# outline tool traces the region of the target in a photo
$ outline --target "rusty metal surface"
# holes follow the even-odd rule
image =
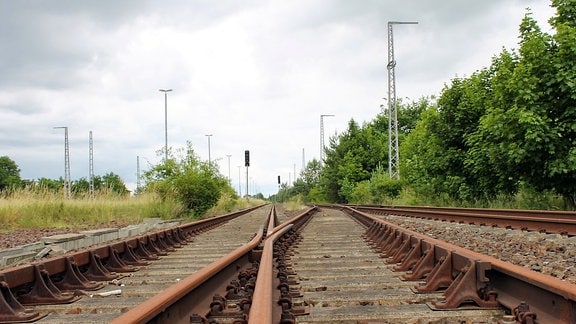
[[[42,316],[50,315],[42,319],[42,323],[85,323],[109,321],[108,313],[118,313],[136,305],[183,277],[181,271],[193,272],[208,264],[202,264],[204,259],[212,261],[220,257],[228,244],[235,244],[231,250],[251,239],[256,231],[257,226],[245,242],[234,243],[245,235],[239,230],[241,222],[233,219],[237,216],[258,212],[252,209],[236,214],[231,214],[201,222],[197,226],[193,224],[186,224],[179,227],[117,242],[107,245],[96,246],[83,251],[74,252],[63,256],[49,259],[27,266],[10,268],[0,273],[0,282],[7,288],[0,297],[0,305],[6,297],[11,300],[8,292],[13,293],[16,304],[8,304],[8,309],[0,309],[1,314],[10,314],[15,313],[24,320],[29,314],[17,314],[22,302],[27,309],[33,304],[48,304],[44,306],[33,306],[33,312],[37,312]],[[223,220],[223,228],[229,228],[227,233],[233,233],[234,237],[223,245],[217,242],[214,251],[219,254],[211,255],[211,249],[207,246],[196,246],[197,243],[190,243],[190,239],[200,242],[212,235],[209,230],[219,226]],[[194,258],[192,262],[173,261],[175,256],[193,252],[195,249],[204,254]],[[113,294],[102,299],[117,299],[108,306],[98,305],[101,300],[100,294],[108,294],[117,290],[122,292],[118,295]],[[40,297],[26,297],[35,289]],[[257,215],[259,227],[263,218]],[[38,277],[43,278],[42,284],[37,284]],[[183,238],[184,231],[191,234]],[[164,266],[167,274],[161,274]],[[20,282],[18,286],[8,285]],[[160,274],[151,277],[152,273]],[[46,296],[52,299],[45,301]]]
[[[291,248],[298,235],[297,231],[303,227],[309,222],[312,215],[318,211],[318,207],[311,207],[298,215],[273,228],[263,244],[263,249],[255,288],[251,307],[248,318],[248,323],[283,323],[285,324],[294,323],[294,312],[298,311],[293,307],[291,292],[289,288],[288,270],[285,263],[286,252]]]
[[[251,273],[250,265],[255,259],[259,259],[261,252],[258,247],[264,236],[264,228],[272,229],[277,222],[276,209],[272,207],[265,223],[251,241],[194,273],[183,280],[169,287],[145,302],[139,305],[112,321],[112,323],[142,323],[146,322],[159,323],[186,323],[205,322],[210,318],[217,318],[224,321],[231,318],[242,318],[243,307],[237,304],[248,303],[249,306],[252,301],[244,300],[235,301],[234,310],[228,310],[229,298],[234,298],[235,290],[240,287],[232,283],[244,273]],[[250,285],[244,282],[243,285]]]
[[[387,207],[363,206],[352,206],[356,209],[368,213],[383,215],[387,214],[405,216],[464,223],[532,231],[557,234],[576,235],[576,212],[562,211],[522,210],[500,209],[460,208],[424,207],[407,206]]]
[[[518,322],[551,323],[576,323],[576,285],[404,229],[353,208],[337,206],[336,210],[311,208],[279,225],[276,210],[272,207],[258,234],[252,235],[250,243],[237,246],[224,257],[214,257],[212,263],[195,267],[178,257],[170,258],[189,247],[189,240],[183,240],[183,229],[154,233],[153,235],[92,248],[88,254],[73,255],[22,268],[36,280],[22,285],[28,290],[39,291],[31,295],[46,296],[54,302],[68,303],[80,298],[77,294],[59,294],[53,279],[65,291],[81,288],[114,295],[113,287],[102,289],[102,284],[92,278],[101,276],[106,281],[122,282],[128,286],[142,286],[139,290],[122,289],[123,315],[97,320],[101,322],[124,323],[294,323],[298,321],[342,323],[347,322],[369,323],[375,321],[411,322],[418,321],[511,321],[503,316],[506,308]],[[10,297],[11,290],[0,272],[0,284],[8,310],[0,315],[0,323],[20,318],[24,321],[90,323],[101,316],[98,312],[116,306],[105,299],[82,299],[72,304],[77,306],[77,316],[65,305],[36,306],[33,311],[25,310],[12,300],[33,304],[45,302],[17,291]],[[213,241],[198,242],[197,247],[206,254],[218,253],[227,242],[215,234]],[[177,277],[170,272],[177,263],[192,275]],[[228,222],[228,237],[246,226]],[[66,316],[41,318],[47,312],[67,312]],[[250,295],[236,294],[239,289],[249,291]],[[4,311],[0,300],[0,313]]]
[[[191,314],[206,314],[210,309],[209,305],[213,295],[218,292],[224,290],[223,284],[227,284],[230,278],[230,273],[235,274],[238,269],[246,266],[248,253],[258,245],[264,236],[262,227],[251,241],[173,285],[160,292],[160,293],[115,319],[111,323],[119,324],[152,322],[157,323],[189,323]],[[228,275],[222,276],[217,275],[223,272]]]
[[[249,323],[277,323],[281,319],[277,315],[274,319],[273,304],[274,277],[273,265],[274,243],[292,227],[292,223],[287,226],[284,226],[266,239],[264,243],[256,284],[252,300],[252,306],[249,313]]]
[[[424,281],[420,280],[416,282],[401,280],[402,272],[392,271],[397,264],[387,263],[393,258],[392,254],[382,259],[381,250],[375,247],[371,248],[363,235],[367,232],[365,228],[338,210],[327,210],[323,208],[318,214],[314,215],[302,232],[302,239],[293,250],[287,265],[293,272],[291,278],[304,296],[292,299],[292,304],[309,306],[309,314],[296,315],[297,322],[316,323],[374,323],[379,322],[402,323],[427,323],[431,321],[440,323],[463,322],[489,322],[505,313],[502,309],[483,309],[478,307],[472,310],[432,310],[425,302],[441,301],[443,297],[441,292],[420,293],[412,291],[412,287]],[[387,245],[396,245],[399,251],[403,244],[394,243],[392,239]],[[407,242],[413,242],[406,237]]]
[[[536,314],[541,323],[576,323],[576,285],[487,256],[407,230],[356,210],[346,208],[346,211],[370,227],[367,234],[377,246],[381,246],[388,257],[398,253],[400,244],[394,249],[394,242],[417,242],[411,245],[411,249],[419,249],[421,254],[415,253],[417,261],[412,268],[412,273],[404,277],[408,279],[425,279],[425,284],[415,287],[416,291],[424,292],[447,288],[444,294],[447,300],[433,305],[441,309],[459,307],[461,303],[473,301],[477,304],[496,302],[512,310],[523,304],[529,307],[531,313]],[[479,291],[484,290],[490,294],[481,296]],[[401,258],[397,262],[406,262],[408,256]],[[466,284],[465,276],[474,275]]]

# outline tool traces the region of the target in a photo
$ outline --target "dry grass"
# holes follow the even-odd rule
[[[98,193],[93,197],[85,197],[70,199],[65,199],[62,194],[45,191],[32,191],[24,189],[3,196],[0,200],[0,221],[3,225],[3,230],[18,228],[62,228],[94,226],[93,225],[139,223],[143,218],[152,217],[171,218],[174,212],[178,213],[179,207],[175,202],[161,202],[155,197],[151,195],[144,195],[136,197],[123,197],[105,192]]]
[[[0,195],[0,222],[3,226],[0,231],[28,228],[73,228],[132,224],[139,223],[145,218],[156,217],[167,219],[187,217],[181,204],[176,201],[162,200],[153,194],[144,194],[134,197],[120,196],[110,192],[98,192],[92,197],[87,196],[70,199],[65,199],[63,193],[54,192],[47,190],[36,190],[22,189]],[[221,198],[217,205],[207,212],[204,217],[208,217],[227,213],[252,206],[264,204],[264,201],[254,199],[246,200],[226,196]]]

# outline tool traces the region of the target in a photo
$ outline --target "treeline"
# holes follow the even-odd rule
[[[281,200],[297,196],[308,202],[377,203],[409,193],[423,201],[441,201],[447,199],[463,204],[487,204],[496,199],[505,199],[528,193],[533,197],[540,195],[562,196],[565,205],[560,207],[575,209],[576,205],[576,39],[576,6],[573,1],[556,0],[551,3],[558,10],[550,22],[555,31],[553,35],[544,33],[528,11],[521,23],[518,50],[504,50],[494,57],[490,66],[475,72],[471,76],[452,80],[437,97],[399,105],[400,181],[388,179],[388,124],[386,112],[360,127],[353,119],[345,132],[331,139],[324,162],[312,161],[292,186],[284,185],[277,198]],[[314,178],[307,177],[306,173],[314,173]]]
[[[57,179],[41,178],[36,180],[22,179],[20,175],[20,169],[15,161],[7,156],[0,156],[0,192],[6,196],[20,189],[24,189],[32,193],[55,192],[59,192],[63,190],[65,180],[61,177]],[[105,192],[109,194],[126,195],[130,193],[120,176],[112,172],[110,172],[102,176],[96,175],[92,178],[92,185],[94,192]],[[90,180],[86,178],[82,178],[70,181],[70,190],[73,197],[83,197],[91,194],[90,187]]]

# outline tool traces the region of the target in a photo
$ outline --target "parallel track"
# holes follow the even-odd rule
[[[320,209],[312,208],[295,217],[278,217],[274,208],[265,208],[233,220],[216,230],[196,235],[193,242],[127,276],[112,281],[117,286],[109,286],[88,295],[118,289],[122,291],[119,296],[99,297],[82,296],[80,300],[67,306],[36,306],[34,311],[51,314],[40,321],[48,323],[144,323],[367,323],[517,323],[576,323],[576,286],[568,283],[407,230],[360,211],[364,207],[327,206]],[[436,210],[451,217],[472,217],[464,212]],[[391,213],[370,206],[369,213]],[[445,216],[430,216],[432,211],[426,211],[432,219],[441,219]],[[477,223],[465,220],[449,220],[454,222]],[[487,225],[485,220],[478,223]]]
[[[530,231],[576,236],[576,212],[558,211],[526,210],[498,209],[465,208],[432,207],[414,206],[350,206],[356,209],[363,212],[383,215],[387,214],[463,223]]]
[[[35,312],[48,315],[37,322],[42,323],[108,323],[113,319],[177,282],[183,279],[236,248],[248,242],[265,223],[270,210],[269,206],[258,209],[240,217],[230,220],[223,225],[207,232],[199,234],[191,238],[190,242],[174,249],[165,255],[160,256],[158,260],[147,261],[148,265],[136,266],[137,271],[121,273],[118,278],[105,282],[101,282],[105,287],[96,291],[76,291],[80,299],[72,303],[43,305],[37,306],[25,306]],[[102,297],[108,293],[112,295]]]
[[[392,271],[392,265],[387,265],[378,252],[371,248],[363,238],[366,228],[356,222],[344,213],[337,210],[326,209],[315,215],[301,233],[302,237],[291,258],[292,267],[303,297],[293,300],[294,303],[302,302],[309,306],[309,314],[297,317],[298,322],[307,323],[369,323],[370,321],[385,320],[392,323],[425,323],[436,320],[446,320],[462,322],[488,322],[493,318],[504,314],[504,310],[464,310],[434,311],[425,303],[442,299],[442,294],[438,292],[427,294],[417,294],[412,289],[418,282],[401,280],[399,273]]]

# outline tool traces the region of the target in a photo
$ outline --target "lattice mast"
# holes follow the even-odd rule
[[[53,127],[56,129],[64,129],[65,133],[65,151],[64,153],[65,163],[64,190],[64,194],[65,198],[71,198],[71,194],[70,173],[70,159],[69,146],[68,127],[66,126],[63,126],[59,127]]]
[[[396,63],[394,56],[393,25],[402,24],[417,24],[417,22],[408,22],[388,21],[388,62],[387,66],[388,72],[388,111],[389,133],[389,175],[391,179],[400,179],[399,166],[398,134],[397,106],[396,101],[395,67]]]
[[[90,131],[89,134],[89,189],[90,197],[94,197],[94,159],[93,144],[93,140],[92,131]]]
[[[137,168],[136,172],[137,180],[136,187],[136,191],[139,195],[141,183],[140,178],[140,159],[138,155],[137,157]]]
[[[324,151],[325,147],[324,140],[324,125],[323,118],[326,117],[332,117],[336,115],[327,114],[323,114],[321,115],[320,116],[320,152],[319,161],[321,166],[323,162]]]

